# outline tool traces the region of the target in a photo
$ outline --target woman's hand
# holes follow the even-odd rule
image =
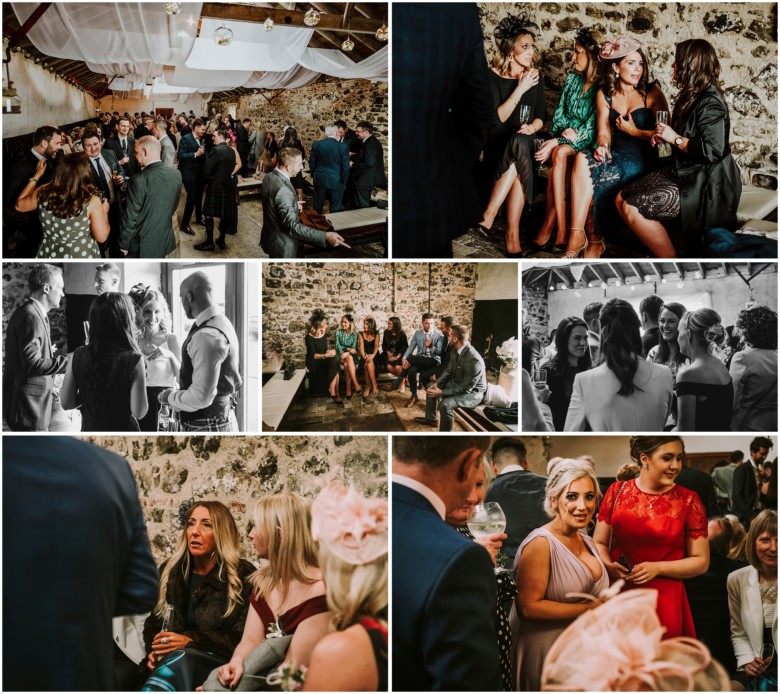
[[[47,160],[39,160],[37,164],[34,177],[39,178],[43,175],[46,170],[47,166]]]
[[[232,688],[238,684],[243,674],[243,663],[234,659],[228,663],[219,667],[217,671],[218,678],[221,684],[226,687]]]
[[[748,663],[744,666],[745,673],[750,677],[755,677],[760,675],[764,671],[771,661],[771,657],[763,660],[759,657],[756,657],[752,662]]]
[[[604,564],[610,578],[610,582],[614,582],[620,579],[626,579],[629,574],[629,570],[619,562],[610,562]]]
[[[594,158],[597,162],[602,163],[612,158],[609,145],[605,144],[601,144],[595,149],[593,154]]]
[[[159,661],[164,656],[176,650],[185,648],[192,640],[191,638],[174,632],[160,632],[156,634],[152,643],[152,651],[156,661]]]
[[[538,388],[534,385],[534,393],[537,401],[541,403],[546,404],[550,398],[551,392],[548,386],[545,383],[542,388]]]
[[[629,574],[625,577],[627,581],[637,585],[641,585],[647,583],[655,578],[659,574],[660,570],[656,562],[643,562],[634,566]]]
[[[578,133],[575,129],[571,128],[566,128],[560,135],[567,140],[572,143],[576,143],[578,137]]]
[[[552,153],[559,144],[557,140],[553,138],[544,142],[544,143],[539,149],[536,153],[534,157],[536,161],[543,162],[547,160],[552,154]]]
[[[369,364],[373,363],[374,357],[374,355],[366,355],[365,360],[367,364]]]
[[[534,135],[537,131],[529,124],[524,124],[517,130],[517,134],[529,135]]]
[[[533,87],[538,84],[540,76],[539,72],[536,68],[532,68],[524,72],[524,74],[518,78],[518,85],[521,89],[521,93],[524,93]]]
[[[503,541],[508,537],[505,533],[492,533],[494,534],[485,535],[474,539],[474,542],[484,547],[490,555],[494,565],[496,564],[498,554],[502,546]]]
[[[325,358],[330,358],[335,356],[336,354],[336,350],[334,349],[330,349],[324,353]]]
[[[631,136],[636,137],[640,135],[641,131],[634,123],[632,114],[630,112],[627,117],[621,116],[617,118],[615,123],[617,128],[621,131]]]

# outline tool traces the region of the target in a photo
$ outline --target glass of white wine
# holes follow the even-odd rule
[[[672,153],[671,146],[666,142],[658,142],[658,153],[659,157],[669,157]],[[669,111],[656,111],[656,123],[663,124],[668,124],[669,120]]]
[[[506,525],[506,516],[498,503],[494,502],[488,502],[475,505],[471,512],[467,521],[467,526],[472,535],[477,538],[498,533],[503,533]],[[503,570],[500,567],[496,566],[493,571],[497,574]]]
[[[520,105],[518,111],[519,118],[521,126],[528,123],[530,118],[530,105]]]

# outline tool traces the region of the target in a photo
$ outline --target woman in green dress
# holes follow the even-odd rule
[[[351,399],[353,387],[357,392],[361,390],[360,384],[357,377],[357,368],[360,362],[358,347],[359,334],[355,325],[354,319],[351,314],[346,314],[341,317],[340,328],[335,331],[335,344],[337,356],[346,376],[346,397]]]

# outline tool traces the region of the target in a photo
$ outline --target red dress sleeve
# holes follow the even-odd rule
[[[699,496],[694,492],[690,492],[688,497],[684,519],[686,539],[708,538],[708,521],[705,508]]]
[[[597,520],[611,525],[611,518],[616,496],[623,482],[615,482],[608,488],[601,501],[599,508]]]

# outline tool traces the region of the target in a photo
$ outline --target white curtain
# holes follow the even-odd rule
[[[357,64],[341,51],[336,49],[307,49],[299,60],[299,64],[307,69],[343,79],[365,79],[373,81],[388,81],[388,59],[389,47],[385,46],[378,51]]]
[[[164,75],[167,84],[177,86],[201,88],[208,88],[212,91],[222,91],[239,87],[249,80],[252,74],[250,71],[225,70],[196,70],[183,65],[179,65],[172,69],[166,69]]]
[[[285,72],[255,72],[250,79],[241,86],[248,88],[283,89],[295,89],[303,87],[313,82],[319,77],[321,73],[308,70],[298,65]]]
[[[130,63],[114,63],[102,64],[87,62],[86,65],[92,72],[109,76],[134,76],[142,79],[147,80],[162,76],[163,72],[163,66],[154,63],[148,62]]]

